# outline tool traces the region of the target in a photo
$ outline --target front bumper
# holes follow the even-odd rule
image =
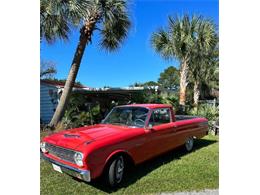
[[[89,170],[81,170],[64,164],[56,161],[52,159],[47,157],[41,152],[41,158],[53,164],[57,165],[61,168],[62,172],[63,172],[74,177],[76,177],[83,180],[87,182],[90,182],[91,181],[90,172]]]

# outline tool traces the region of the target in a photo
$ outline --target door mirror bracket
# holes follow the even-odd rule
[[[153,125],[152,124],[148,124],[147,129],[149,130],[153,130]]]

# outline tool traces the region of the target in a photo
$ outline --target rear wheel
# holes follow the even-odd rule
[[[107,179],[108,184],[112,187],[114,187],[118,185],[122,182],[124,174],[125,166],[125,160],[123,156],[121,155],[120,155],[116,157],[111,161],[111,163],[108,168],[108,172]]]
[[[186,141],[185,143],[185,147],[188,152],[190,152],[193,148],[194,141],[193,137],[189,137]]]

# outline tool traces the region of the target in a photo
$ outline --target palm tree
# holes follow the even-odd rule
[[[215,70],[218,65],[218,39],[215,28],[214,24],[209,20],[201,18],[198,24],[196,32],[196,37],[193,49],[191,56],[189,72],[194,85],[193,94],[194,106],[197,107],[200,94],[200,87],[202,82],[207,83],[213,78]]]
[[[82,26],[80,30],[80,35],[78,44],[72,62],[69,74],[65,84],[63,92],[53,117],[49,125],[52,127],[56,125],[61,119],[63,115],[78,72],[85,48],[90,42],[91,44],[91,39],[95,30],[99,31],[101,35],[100,46],[105,49],[109,51],[113,51],[117,49],[121,45],[122,41],[126,38],[128,31],[130,27],[130,21],[129,19],[126,0],[94,0],[90,1],[83,1],[85,5],[85,11],[82,11],[82,17],[79,21],[77,17],[74,18],[73,14],[69,15],[64,19],[60,19],[60,17],[55,17],[54,22],[57,21],[58,25],[56,26],[66,27],[62,30],[55,30],[54,33],[49,28],[49,26],[42,28],[44,30],[42,34],[46,39],[50,39],[47,35],[53,35],[60,37],[66,37],[68,30],[68,25],[60,25],[64,20],[68,21],[67,24],[68,24],[72,21],[76,23],[83,22]],[[65,6],[64,11],[62,10],[59,12],[61,13],[71,12],[69,8]],[[80,2],[80,0],[68,1],[71,2]],[[81,6],[75,9],[81,10]]]
[[[180,62],[180,94],[179,103],[181,106],[185,106],[186,96],[186,88],[188,84],[188,72],[190,60],[190,56],[193,48],[196,34],[196,30],[200,17],[194,16],[190,17],[187,14],[182,17],[169,17],[169,27],[165,30],[161,28],[156,32],[152,34],[151,42],[156,52],[158,52],[162,57],[166,59],[177,58]]]

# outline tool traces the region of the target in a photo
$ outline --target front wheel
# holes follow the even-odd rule
[[[107,178],[108,184],[112,187],[114,187],[121,183],[124,175],[125,165],[124,157],[121,155],[118,156],[112,160],[110,165],[108,169],[108,173]]]
[[[186,141],[185,143],[185,147],[188,152],[190,152],[193,148],[194,141],[193,137],[189,137]]]

